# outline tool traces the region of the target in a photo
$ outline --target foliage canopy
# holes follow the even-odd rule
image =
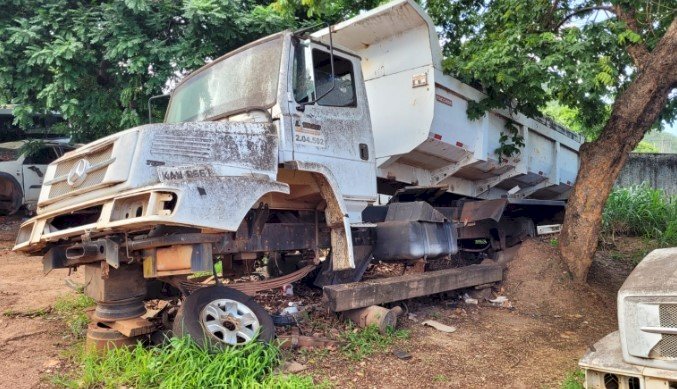
[[[147,116],[146,101],[150,96],[160,94],[167,83],[200,66],[206,61],[259,37],[301,23],[290,12],[278,12],[261,1],[169,0],[137,0],[90,2],[62,0],[12,0],[4,2],[0,18],[0,102],[17,104],[14,113],[19,124],[28,123],[33,112],[58,111],[68,120],[70,132],[79,140],[90,140],[126,128],[143,123]]]
[[[185,0],[109,0],[101,2],[61,0],[9,0],[4,2],[0,20],[0,103],[16,105],[14,112],[18,124],[28,126],[34,113],[58,110],[68,122],[67,130],[77,141],[87,141],[127,128],[144,123],[148,115],[146,102],[150,96],[157,95],[188,72],[198,68],[208,61],[253,40],[284,29],[340,20],[362,8],[370,8],[378,2],[373,0],[341,0],[328,2],[317,0]]]
[[[651,50],[662,37],[675,15],[675,6],[663,1],[615,0],[606,3],[593,0],[462,0],[458,1],[428,0],[427,4],[430,15],[441,29],[444,41],[445,70],[466,82],[479,87],[487,93],[488,97],[470,107],[469,114],[476,117],[493,108],[506,107],[518,110],[528,115],[537,115],[544,112],[582,132],[589,138],[595,138],[610,117],[612,103],[618,94],[626,88],[636,75],[635,46],[641,45]],[[677,104],[673,97],[663,111],[662,120],[672,121],[677,111]]]
[[[28,124],[33,113],[57,110],[68,120],[70,133],[78,140],[88,140],[145,122],[147,115],[146,101],[150,96],[160,94],[166,86],[205,62],[254,39],[283,29],[323,22],[334,22],[384,2],[379,0],[182,0],[135,0],[91,2],[76,2],[68,0],[7,0],[0,15],[0,103],[14,103],[18,123]],[[508,107],[532,116],[545,112],[593,139],[610,116],[612,100],[632,81],[637,69],[631,54],[633,45],[640,44],[652,49],[674,17],[674,8],[662,1],[616,0],[609,2],[570,0],[430,0],[424,3],[444,39],[445,70],[464,81],[484,90],[489,97],[470,106],[469,114],[475,118],[491,108]],[[677,109],[674,97],[665,108],[662,119],[671,122]],[[628,18],[612,17],[615,6],[625,10]]]

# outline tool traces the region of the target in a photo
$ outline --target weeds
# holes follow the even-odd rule
[[[646,185],[640,185],[627,188],[617,188],[613,190],[608,199],[603,214],[603,233],[611,235],[612,239],[617,235],[633,235],[655,240],[662,246],[670,246],[677,245],[677,196],[669,197],[661,190],[651,188]]]
[[[433,377],[433,379],[434,382],[447,382],[449,381],[448,377],[447,377],[443,374],[439,374]]]
[[[409,336],[409,331],[401,329],[396,330],[389,327],[385,335],[380,333],[378,327],[374,325],[369,326],[360,330],[351,326],[341,335],[344,344],[341,349],[345,356],[352,360],[358,361],[377,352],[383,351],[397,339],[407,339]]]
[[[42,308],[32,309],[25,311],[19,311],[9,310],[5,311],[2,315],[5,317],[14,318],[21,317],[30,318],[43,317],[48,315],[51,311],[51,306],[46,308]]]
[[[280,352],[276,346],[253,342],[241,347],[234,347],[216,351],[202,349],[189,338],[171,338],[165,345],[149,348],[139,343],[136,347],[112,349],[102,354],[86,351],[79,341],[66,356],[78,367],[68,374],[52,377],[52,385],[68,388],[117,388],[121,387],[148,388],[195,388],[212,387],[281,388],[315,388],[311,377],[288,375],[274,375],[273,370],[280,362]],[[84,295],[68,295],[58,299],[54,306],[54,312],[66,322],[75,338],[81,340],[84,336],[88,320],[85,311],[95,303],[92,299]]]
[[[303,348],[298,351],[301,358],[309,363],[313,364],[328,357],[330,353],[330,350],[325,348],[317,348],[307,349]]]
[[[200,272],[196,272],[189,276],[189,278],[193,278],[206,277],[212,276],[214,273],[210,271],[198,271]],[[217,275],[221,275],[222,274],[223,264],[222,266],[222,261],[218,261],[214,263],[214,271]]]
[[[561,389],[584,389],[584,383],[585,375],[583,371],[579,370],[577,370],[568,373],[565,379],[561,385]]]
[[[259,342],[252,342],[240,347],[233,347],[213,352],[200,348],[189,338],[172,338],[163,346],[148,348],[140,344],[133,348],[125,348],[113,349],[102,355],[91,353],[83,353],[76,362],[81,366],[80,371],[71,376],[56,377],[53,381],[55,385],[71,388],[87,387],[108,388],[128,387],[141,388],[210,388],[214,387],[277,388],[314,388],[312,378],[292,375],[273,375],[273,369],[279,364],[279,349],[273,345],[266,345]]]
[[[95,301],[91,298],[83,294],[78,294],[74,295],[68,295],[59,297],[55,303],[53,309],[56,314],[65,321],[75,339],[80,339],[84,337],[89,319],[86,314],[87,309],[95,305]]]

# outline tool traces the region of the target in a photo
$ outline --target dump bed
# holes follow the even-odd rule
[[[426,13],[412,0],[402,0],[389,3],[334,26],[333,40],[335,45],[360,55],[371,115],[379,177],[384,182],[418,185],[446,185],[451,193],[478,198],[497,198],[505,195],[546,199],[565,199],[575,180],[578,168],[578,149],[583,140],[581,136],[551,122],[510,113],[506,110],[495,110],[476,120],[470,120],[466,113],[468,101],[483,99],[483,93],[442,72],[442,54],[434,24]],[[496,152],[508,118],[516,125],[525,144],[520,153],[510,158],[502,157],[499,162]],[[314,37],[328,43],[327,29],[316,32]]]

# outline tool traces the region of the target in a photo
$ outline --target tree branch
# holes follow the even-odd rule
[[[554,30],[556,31],[560,29],[562,25],[563,25],[571,18],[580,14],[592,11],[601,10],[610,12],[615,14],[615,9],[610,6],[593,6],[589,7],[586,7],[578,9],[565,16],[555,27]]]
[[[627,50],[633,62],[638,69],[640,69],[644,67],[650,54],[644,43],[629,43]],[[614,12],[620,20],[626,24],[628,28],[637,34],[641,36],[641,31],[637,24],[637,21],[635,17],[635,11],[632,9],[623,9],[619,4],[614,7]]]
[[[549,26],[551,26],[553,21],[552,19],[553,15],[559,4],[559,0],[554,0],[550,8],[544,18],[543,21],[542,25]]]

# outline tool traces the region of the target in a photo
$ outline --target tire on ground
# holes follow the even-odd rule
[[[20,186],[14,177],[5,173],[0,173],[0,215],[11,215],[17,212],[20,208],[22,204],[23,194]]]
[[[229,288],[221,286],[212,286],[199,289],[186,297],[182,305],[176,315],[173,326],[173,334],[178,337],[189,336],[201,347],[208,347],[212,346],[221,347],[227,346],[227,343],[222,342],[208,332],[207,332],[202,323],[201,316],[202,311],[206,305],[213,301],[223,299],[233,300],[242,303],[253,312],[260,325],[258,336],[257,340],[267,343],[273,340],[275,333],[274,323],[271,317],[264,308],[257,303],[249,296],[239,291]]]

